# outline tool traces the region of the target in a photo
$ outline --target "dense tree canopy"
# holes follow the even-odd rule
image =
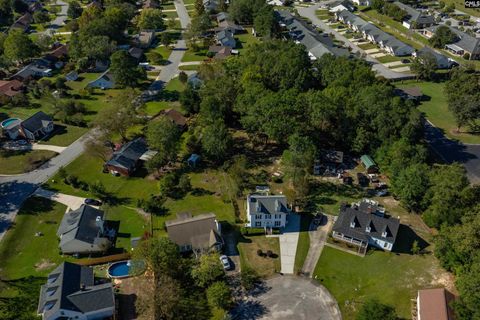
[[[137,85],[138,81],[146,78],[145,75],[144,69],[138,66],[136,61],[127,51],[123,50],[118,50],[112,54],[110,58],[111,62],[110,70],[114,76],[116,84],[120,86],[125,86],[134,87]]]
[[[456,41],[457,41],[458,38],[454,32],[450,30],[451,29],[447,26],[442,26],[442,25],[437,28],[435,33],[429,40],[430,44],[434,47],[444,49],[445,45],[450,44]]]
[[[16,61],[21,63],[28,59],[33,57],[38,52],[38,48],[34,44],[27,34],[25,34],[19,30],[13,29],[9,33],[4,41],[3,46],[4,56],[12,61]]]
[[[137,26],[140,29],[145,29],[160,30],[164,28],[163,15],[161,10],[157,9],[147,8],[148,9],[143,9],[139,16],[138,15]]]
[[[396,320],[397,318],[395,311],[392,307],[382,304],[376,300],[370,300],[363,304],[355,320]]]

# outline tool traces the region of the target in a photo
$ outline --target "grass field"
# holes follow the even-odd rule
[[[423,101],[419,107],[419,110],[424,113],[428,120],[432,122],[437,127],[443,130],[448,137],[454,139],[467,143],[480,143],[480,135],[465,133],[459,133],[455,132],[457,128],[456,127],[455,120],[452,114],[448,109],[448,105],[444,91],[445,83],[437,83],[421,81],[405,81],[396,85],[401,88],[416,86],[420,88],[424,94],[431,98],[427,101]]]
[[[64,205],[50,201],[46,199],[33,197],[27,200],[18,214],[13,227],[6,235],[0,244],[0,272],[2,278],[11,279],[16,279],[31,276],[45,276],[59,263],[65,259],[60,256],[58,248],[58,240],[56,235],[56,231],[66,209]],[[34,236],[36,232],[40,232],[44,235],[39,237]]]
[[[309,214],[303,214],[301,217],[301,231],[299,235],[299,240],[297,246],[296,256],[295,259],[294,272],[298,272],[302,269],[304,262],[307,256],[310,245],[310,238],[308,233],[310,224],[313,217]]]
[[[361,44],[357,46],[364,50],[376,49],[380,49],[375,44],[371,43],[364,43],[366,44]]]
[[[181,60],[182,62],[199,61],[204,61],[206,58],[207,60],[206,52],[207,54],[207,49],[203,49],[196,52],[190,49],[188,49],[185,53]]]
[[[237,49],[238,49],[240,53],[245,49],[251,44],[258,43],[260,42],[260,40],[252,35],[252,28],[245,28],[246,32],[241,34],[235,35],[235,37],[237,41]]]
[[[279,241],[277,237],[272,238],[268,238],[263,235],[258,235],[260,236],[242,237],[237,245],[240,253],[240,258],[242,269],[249,267],[257,271],[258,274],[262,277],[269,277],[281,270]],[[263,257],[258,256],[257,251],[259,249],[265,253],[269,249],[279,257],[275,258]]]
[[[52,151],[40,150],[33,150],[31,151],[3,151],[0,155],[0,174],[18,174],[26,172],[31,171],[38,167],[49,159],[58,154]]]
[[[375,298],[383,303],[393,306],[402,319],[410,319],[411,303],[410,299],[414,298],[418,289],[438,286],[442,286],[445,273],[440,268],[437,261],[431,254],[422,256],[406,254],[399,254],[376,251],[368,254],[363,258],[325,246],[315,270],[315,278],[328,289],[338,301],[344,319],[353,320],[361,305],[368,299]]]
[[[381,63],[387,63],[391,62],[400,61],[405,58],[399,57],[398,57],[387,54],[388,55],[384,55],[386,56],[375,58]]]

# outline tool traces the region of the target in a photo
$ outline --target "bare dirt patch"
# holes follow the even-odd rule
[[[42,259],[42,260],[34,265],[36,271],[41,271],[49,269],[55,266],[56,266],[56,264],[46,259]]]

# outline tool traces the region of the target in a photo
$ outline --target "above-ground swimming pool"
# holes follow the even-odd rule
[[[13,125],[18,125],[21,120],[17,118],[10,118],[1,122],[0,126],[4,129],[7,129]]]
[[[110,278],[124,278],[132,276],[132,271],[137,275],[143,273],[145,266],[143,261],[133,261],[129,260],[127,261],[123,261],[114,263],[109,266],[107,273]]]

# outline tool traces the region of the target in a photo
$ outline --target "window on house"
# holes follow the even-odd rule
[[[260,213],[259,215],[255,215],[255,218],[259,220],[260,220],[262,219],[262,215]]]
[[[275,226],[277,227],[281,226],[281,221],[275,221]]]
[[[271,219],[271,214],[266,214],[265,217],[265,219]]]
[[[256,222],[255,225],[257,227],[261,227],[261,222]]]

